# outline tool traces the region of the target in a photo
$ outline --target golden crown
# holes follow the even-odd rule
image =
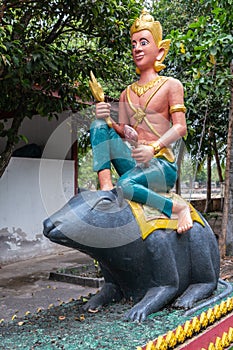
[[[165,58],[169,50],[170,43],[170,39],[168,39],[162,40],[162,27],[159,21],[155,21],[153,17],[144,9],[139,17],[134,22],[130,29],[130,36],[131,36],[135,33],[144,30],[149,30],[151,33],[155,42],[156,46],[159,48],[163,48],[164,50],[164,54],[162,58],[158,63],[157,61],[157,66],[158,66],[156,70],[159,71],[165,68],[165,66],[161,64]]]

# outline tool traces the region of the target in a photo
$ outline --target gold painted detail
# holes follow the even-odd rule
[[[146,116],[146,114],[144,110],[142,108],[138,107],[136,110],[136,114],[135,112],[134,117],[135,119],[137,124],[143,123],[142,122]]]
[[[184,331],[186,335],[187,338],[191,338],[194,332],[194,330],[190,321],[186,321],[184,327]]]
[[[183,343],[185,341],[186,337],[186,335],[182,326],[180,325],[179,325],[176,330],[175,335],[177,339],[177,340],[179,343]]]
[[[173,331],[169,331],[166,336],[166,339],[165,337],[168,347],[169,348],[173,348],[175,347],[177,343],[177,339],[175,333]]]
[[[191,321],[186,321],[184,325],[180,325],[174,330],[169,332],[163,336],[159,336],[158,338],[153,341],[149,341],[146,345],[145,350],[169,350],[173,349],[178,345],[184,343],[186,339],[198,334],[209,326],[216,322],[222,317],[223,317],[228,313],[232,312],[233,308],[233,297],[223,301],[222,301],[220,305],[215,305],[213,309],[208,309],[207,312],[202,312],[200,316],[195,316]],[[233,327],[229,327],[227,331],[223,332],[221,336],[216,336],[215,342],[210,342],[208,348],[203,348],[200,350],[222,350],[228,348],[233,342]],[[137,350],[142,350],[145,348],[137,347]]]
[[[154,350],[160,349],[167,350],[167,345],[166,341],[163,336],[160,336],[157,338],[157,342],[155,347],[153,348],[154,347],[149,348],[152,350],[156,349]]]
[[[169,110],[170,115],[171,114],[176,112],[180,112],[180,111],[185,113],[187,109],[186,108],[184,104],[178,104],[171,106]]]
[[[92,71],[90,73],[91,80],[89,80],[89,86],[93,96],[98,102],[104,102],[104,92],[102,87],[97,80],[94,75]],[[112,121],[109,115],[108,117],[104,119],[109,127],[113,127]]]
[[[157,85],[158,82],[164,78],[161,76],[159,76],[154,79],[148,82],[143,85],[138,84],[138,82],[134,82],[131,86],[132,91],[140,97],[141,96],[156,85]]]
[[[130,36],[132,37],[133,34],[142,30],[149,30],[151,33],[153,37],[154,41],[156,45],[159,49],[164,49],[164,53],[162,57],[159,61],[155,61],[155,66],[154,68],[157,73],[166,67],[162,62],[163,62],[169,50],[171,40],[170,39],[166,39],[162,40],[162,27],[159,21],[155,21],[153,17],[145,10],[143,10],[140,16],[134,22],[130,29]],[[140,74],[140,69],[136,69],[137,73]]]
[[[213,309],[208,309],[207,314],[207,319],[209,320],[209,324],[210,324],[214,323],[215,319],[215,315]]]
[[[93,97],[99,102],[104,102],[104,92],[102,86],[99,84],[92,71],[90,73],[91,80],[89,80],[89,86],[91,90]]]
[[[178,220],[176,215],[172,215],[169,219],[163,214],[156,209],[150,207],[145,205],[131,201],[128,201],[137,222],[139,226],[141,232],[141,236],[143,240],[147,238],[150,234],[156,230],[160,229],[175,230],[177,229],[177,224]],[[192,220],[198,222],[205,228],[205,224],[197,212],[192,205],[188,203],[191,213]],[[172,200],[179,200],[179,196],[173,193],[161,193],[161,195],[168,198]],[[158,154],[164,150],[164,147]]]
[[[202,328],[206,328],[208,326],[209,320],[208,320],[206,312],[202,312],[200,318],[200,323]]]
[[[154,154],[157,154],[161,149],[160,144],[159,146],[158,142],[152,142],[154,143],[150,143],[149,146],[152,146],[154,149]]]
[[[136,122],[133,127],[136,129],[137,126],[144,120],[147,125],[153,133],[159,137],[160,137],[160,135],[154,128],[148,120],[146,116],[146,110],[149,103],[154,96],[157,92],[169,78],[167,77],[161,77],[160,81],[159,79],[159,83],[156,87],[156,88],[149,97],[146,101],[145,105],[142,109],[141,107],[137,108],[134,106],[130,98],[130,91],[131,85],[127,87],[126,92],[127,100],[131,109],[135,112],[134,116],[133,116],[136,120]]]

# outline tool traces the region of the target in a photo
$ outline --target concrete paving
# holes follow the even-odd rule
[[[65,250],[64,252],[57,254],[44,257],[39,257],[24,261],[2,266],[0,270],[0,322],[5,321],[9,321],[13,318],[18,318],[23,317],[27,312],[34,313],[41,309],[46,309],[54,305],[58,305],[64,302],[68,302],[73,299],[77,299],[81,296],[86,296],[90,293],[96,293],[97,289],[69,283],[58,282],[49,280],[49,273],[54,272],[62,268],[70,268],[82,264],[89,264],[92,260],[87,256],[77,251],[71,250]]]

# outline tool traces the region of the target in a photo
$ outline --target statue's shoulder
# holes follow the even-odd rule
[[[167,82],[169,85],[171,87],[175,89],[176,88],[182,88],[183,86],[182,82],[178,79],[170,76],[165,78],[169,78],[167,80]]]
[[[120,102],[126,101],[127,100],[126,96],[127,94],[127,90],[130,86],[130,85],[126,87],[121,93],[120,98]]]

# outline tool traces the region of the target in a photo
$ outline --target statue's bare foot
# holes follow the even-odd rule
[[[177,232],[180,233],[178,234],[183,233],[193,227],[193,222],[191,216],[190,209],[186,202],[185,201],[181,199],[182,200],[174,200],[173,205],[172,212],[178,216],[178,223]]]

